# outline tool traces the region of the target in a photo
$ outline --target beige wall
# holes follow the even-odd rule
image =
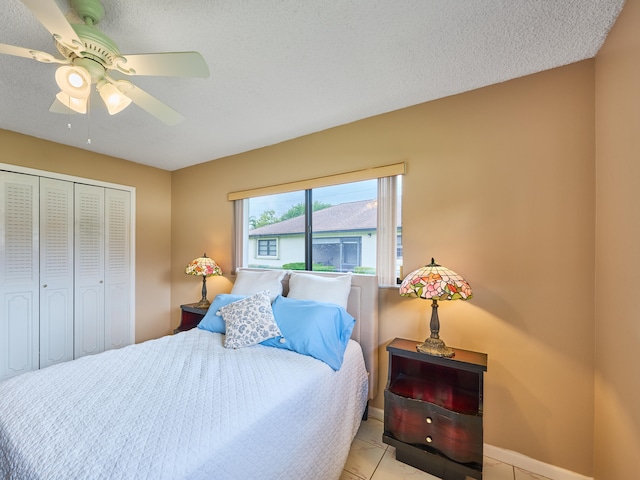
[[[136,263],[136,343],[167,334],[170,330],[170,260],[171,249],[170,240],[171,218],[171,173],[118,159],[71,147],[65,146],[0,129],[0,163],[4,163],[113,183],[136,187],[136,243],[135,247]]]
[[[625,480],[638,477],[637,458],[640,448],[640,361],[635,356],[640,348],[640,315],[636,296],[633,291],[640,265],[640,217],[637,212],[640,202],[640,35],[640,1],[627,1],[623,11],[596,60],[596,158],[597,173],[596,286],[595,409],[595,475],[597,479]]]
[[[261,149],[173,172],[172,302],[174,326],[178,321],[178,304],[198,300],[200,284],[182,273],[185,263],[206,250],[228,273],[231,266],[233,211],[227,192],[404,161],[408,164],[403,197],[404,258],[405,272],[429,261],[431,257],[468,278],[475,292],[471,302],[453,302],[440,306],[441,336],[452,346],[486,352],[489,356],[485,395],[485,441],[585,475],[592,475],[593,404],[594,246],[595,171],[594,148],[594,61],[584,62],[372,118]],[[386,344],[396,336],[423,340],[427,335],[427,302],[399,297],[395,289],[380,290],[380,343],[381,391],[386,381]],[[230,281],[214,277],[208,284],[210,295],[230,289]],[[382,394],[377,395],[373,406],[382,407]]]

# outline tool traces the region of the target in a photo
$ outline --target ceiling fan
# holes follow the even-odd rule
[[[115,71],[126,75],[196,77],[205,78],[209,76],[209,68],[199,52],[174,52],[143,54],[121,54],[115,42],[95,27],[104,17],[105,11],[99,0],[70,0],[72,8],[85,23],[71,25],[53,0],[20,0],[52,35],[57,49],[64,58],[57,58],[45,52],[0,43],[0,53],[33,59],[40,62],[60,64],[55,74],[56,81],[61,90],[49,110],[56,113],[86,113],[88,100],[94,83],[110,115],[120,112],[132,102],[168,125],[174,125],[185,119],[179,113],[127,80],[112,78],[108,73]]]

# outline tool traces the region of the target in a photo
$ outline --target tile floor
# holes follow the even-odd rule
[[[339,480],[439,480],[439,478],[400,462],[395,459],[395,448],[382,443],[383,423],[379,420],[370,418],[363,422],[352,445],[343,473]],[[549,480],[549,479],[490,458],[485,456],[483,466],[483,480]]]

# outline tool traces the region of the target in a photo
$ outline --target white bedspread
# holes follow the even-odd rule
[[[341,370],[336,372],[320,361],[285,350],[259,346],[235,350],[224,349],[222,335],[195,329],[187,332],[54,366],[0,382],[0,478],[7,479],[224,479],[310,479],[327,480],[339,478],[352,440],[358,428],[367,398],[367,377],[359,345],[351,340]]]

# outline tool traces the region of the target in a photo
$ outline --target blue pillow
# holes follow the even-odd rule
[[[198,328],[216,333],[226,333],[226,325],[222,317],[216,314],[220,308],[229,304],[243,299],[247,297],[247,295],[232,294],[218,294],[209,308],[207,312],[198,325]]]
[[[342,364],[346,348],[355,324],[355,319],[342,307],[336,304],[294,299],[278,296],[271,306],[276,322],[282,333],[281,337],[271,338],[260,343],[263,345],[285,349],[313,357],[326,363],[334,370],[339,370]]]

